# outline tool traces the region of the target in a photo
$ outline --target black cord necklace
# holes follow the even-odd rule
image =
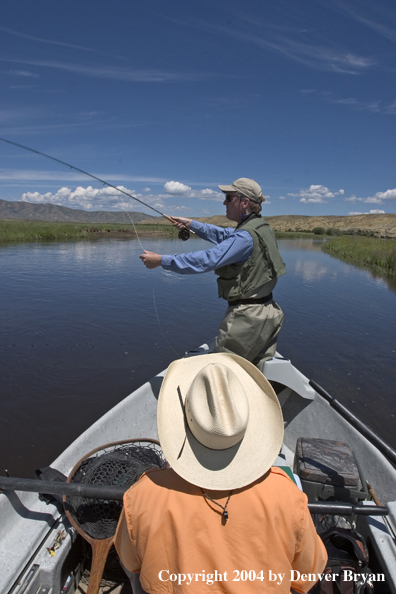
[[[222,515],[222,520],[224,525],[225,525],[229,517],[229,515],[227,509],[226,509],[231,497],[232,493],[232,491],[230,491],[228,498],[226,502],[225,506],[223,506],[219,503],[213,499],[203,491],[202,487],[201,489],[202,493],[204,497],[205,498],[210,501],[214,504],[218,506],[223,510]]]

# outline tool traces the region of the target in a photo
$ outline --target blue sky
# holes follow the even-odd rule
[[[0,100],[0,136],[44,152],[120,186],[164,213],[183,216],[208,216],[225,213],[217,184],[227,184],[239,177],[251,177],[261,184],[266,199],[263,215],[295,214],[316,215],[380,212],[396,212],[396,4],[387,0],[259,0],[135,1],[117,0],[98,2],[14,0],[3,9],[0,30],[0,70],[2,94]],[[41,157],[0,142],[0,199],[46,202],[90,210],[130,210],[150,212],[136,202],[88,178]]]

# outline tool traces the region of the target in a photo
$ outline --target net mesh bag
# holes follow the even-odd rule
[[[124,487],[126,490],[139,479],[142,474],[151,468],[165,468],[166,464],[160,446],[156,442],[147,440],[131,442],[126,444],[103,448],[83,461],[74,473],[69,482],[73,483],[90,484]],[[67,509],[76,523],[86,534],[95,539],[105,539],[114,536],[122,508],[122,501],[103,499],[92,499],[79,496],[67,496]]]

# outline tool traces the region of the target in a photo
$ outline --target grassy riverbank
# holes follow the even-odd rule
[[[3,220],[0,220],[0,242],[9,242],[11,241],[22,242],[48,241],[53,240],[63,241],[81,239],[90,239],[110,237],[128,238],[137,237],[133,225],[72,223],[19,220]],[[137,233],[143,237],[166,237],[175,238],[178,234],[178,230],[170,225],[164,224],[136,224]],[[280,232],[275,234],[279,238],[290,238],[313,237],[313,233],[292,233]]]
[[[54,240],[64,241],[78,239],[90,239],[108,237],[137,237],[133,225],[104,224],[71,223],[36,221],[14,220],[0,220],[0,241],[3,242],[15,241],[20,242],[28,242]],[[138,235],[147,236],[177,237],[177,230],[170,226],[164,226],[159,229],[158,225],[136,225]]]
[[[344,236],[335,238],[330,241],[323,244],[322,250],[329,254],[357,265],[369,266],[382,271],[388,275],[396,275],[396,240],[386,240],[366,237]]]
[[[311,232],[292,232],[294,231],[287,232],[274,230],[275,235],[277,239],[296,239],[303,238],[307,239],[309,238],[313,238],[317,239],[317,236]]]

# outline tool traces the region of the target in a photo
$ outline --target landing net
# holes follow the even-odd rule
[[[75,483],[104,485],[122,487],[126,490],[139,479],[142,474],[151,468],[165,468],[166,464],[160,445],[153,441],[137,441],[119,445],[105,447],[83,461],[74,473],[70,482]],[[67,496],[67,509],[76,523],[86,534],[95,539],[105,539],[114,536],[122,508],[122,501],[102,499],[90,499],[79,496]]]

